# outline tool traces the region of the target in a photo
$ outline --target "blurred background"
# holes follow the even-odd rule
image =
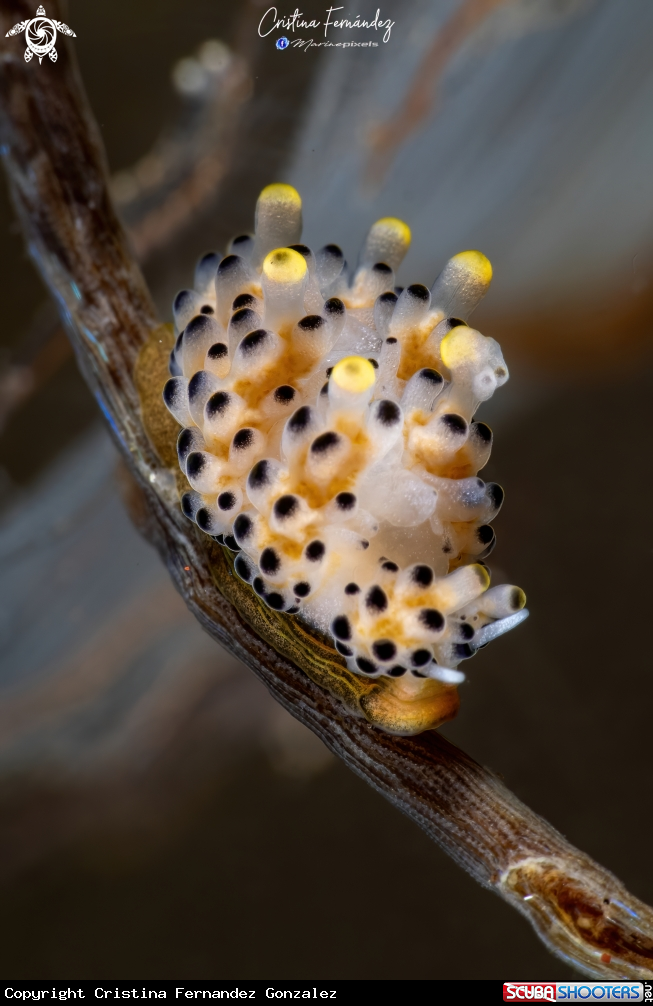
[[[268,0],[93,0],[70,0],[67,17],[89,98],[106,144],[114,195],[164,321],[174,292],[190,283],[195,258],[252,226],[256,194],[269,181],[288,181],[302,191],[308,244],[340,243],[352,263],[369,224],[384,214],[406,218],[415,236],[399,281],[431,283],[451,253],[477,246],[492,259],[496,279],[473,324],[501,341],[512,379],[479,413],[495,430],[494,454],[484,474],[507,489],[491,566],[495,582],[515,582],[527,590],[531,619],[468,664],[459,718],[442,731],[644,899],[653,902],[651,766],[653,679],[647,647],[652,555],[649,411],[653,384],[653,6],[640,0],[382,0],[381,16],[395,21],[388,43],[365,49],[275,49],[278,32],[261,39],[256,31]],[[0,345],[0,970],[6,978],[567,978],[573,972],[549,956],[520,917],[462,873],[412,824],[332,757],[317,739],[275,704],[259,681],[201,632],[173,589],[157,557],[132,528],[121,503],[119,463],[45,291],[29,261],[5,189],[0,200],[2,326]],[[360,887],[340,865],[351,855],[363,865]],[[365,0],[344,14],[373,17],[379,3]],[[310,0],[300,10],[322,21],[326,8]]]

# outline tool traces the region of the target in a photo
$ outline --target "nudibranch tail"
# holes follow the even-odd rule
[[[465,677],[458,665],[527,616],[523,591],[511,585],[492,587],[485,561],[496,542],[491,523],[503,502],[503,489],[478,477],[493,446],[491,429],[474,417],[478,406],[509,378],[499,345],[468,325],[469,316],[489,287],[493,268],[479,251],[460,252],[447,263],[431,289],[419,284],[395,288],[395,275],[410,245],[410,228],[390,216],[374,223],[367,237],[357,270],[350,274],[340,247],[330,243],[315,252],[301,243],[301,198],[291,186],[278,184],[263,189],[256,208],[255,234],[234,238],[224,256],[211,252],[198,262],[194,289],[180,292],[173,303],[175,342],[163,395],[166,406],[182,428],[177,443],[179,466],[189,485],[180,502],[184,515],[236,554],[234,570],[272,610],[298,616],[310,628],[330,637],[351,673],[381,680],[413,711],[439,691],[448,696]],[[451,711],[433,723],[456,713],[457,699],[446,698]]]

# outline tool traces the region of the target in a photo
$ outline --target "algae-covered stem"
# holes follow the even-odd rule
[[[432,730],[416,738],[389,736],[346,710],[338,697],[316,683],[321,674],[337,674],[331,650],[301,633],[284,633],[279,626],[283,616],[250,603],[251,591],[240,595],[222,549],[199,533],[180,513],[170,456],[159,457],[153,443],[164,445],[171,430],[153,409],[148,433],[144,426],[138,387],[147,396],[161,362],[166,335],[157,328],[151,300],[108,198],[104,156],[96,127],[90,115],[70,50],[65,46],[56,65],[25,65],[20,48],[4,35],[12,25],[33,15],[25,0],[0,0],[2,49],[0,85],[2,112],[2,149],[14,200],[35,262],[60,305],[83,372],[99,402],[140,490],[140,526],[159,551],[188,605],[213,636],[243,660],[291,713],[316,732],[349,766],[416,822],[473,876],[524,914],[550,949],[592,977],[639,979],[653,976],[653,911],[626,892],[618,880],[564,840],[554,829],[517,800],[496,778]],[[341,674],[341,698],[353,705],[351,680]],[[298,667],[310,667],[311,677]]]

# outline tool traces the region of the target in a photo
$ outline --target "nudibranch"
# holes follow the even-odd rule
[[[163,398],[181,428],[177,443],[179,466],[189,485],[180,502],[185,517],[235,554],[234,570],[270,609],[301,620],[310,631],[330,640],[354,676],[392,679],[395,693],[415,706],[439,684],[448,692],[465,679],[459,664],[526,617],[524,591],[513,585],[490,586],[490,573],[484,562],[496,543],[491,522],[503,504],[503,489],[477,476],[491,455],[491,428],[474,418],[477,408],[509,379],[498,342],[469,327],[469,316],[489,287],[493,269],[480,251],[464,251],[450,259],[430,290],[421,284],[398,288],[394,278],[411,241],[408,225],[392,217],[374,223],[352,276],[339,246],[330,243],[315,252],[301,243],[302,211],[300,195],[290,185],[276,184],[264,188],[256,207],[255,233],[234,237],[225,254],[206,253],[197,264],[193,288],[178,293],[173,304],[175,336]],[[433,719],[433,726],[456,713],[457,701]]]

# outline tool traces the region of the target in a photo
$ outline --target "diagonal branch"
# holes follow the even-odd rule
[[[2,148],[12,193],[33,258],[59,305],[81,368],[100,405],[136,482],[134,510],[140,527],[157,548],[184,599],[209,633],[257,673],[280,703],[316,733],[347,765],[412,818],[480,883],[496,891],[527,918],[550,949],[590,976],[635,979],[653,976],[653,911],[631,896],[618,881],[517,800],[495,776],[432,730],[416,738],[394,737],[371,726],[360,714],[376,698],[372,689],[348,673],[333,650],[283,616],[259,606],[253,593],[233,575],[226,551],[201,534],[180,513],[174,474],[174,425],[159,403],[170,332],[157,324],[151,299],[108,197],[105,156],[69,48],[63,45],[58,63],[25,64],[21,38],[4,38],[9,27],[32,14],[25,0],[0,0],[2,49],[0,83]]]

